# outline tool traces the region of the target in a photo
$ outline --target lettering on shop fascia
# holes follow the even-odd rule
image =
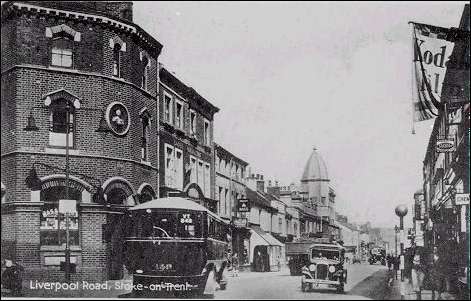
[[[141,92],[146,96],[151,98],[157,101],[157,97],[151,94],[147,91],[136,85],[121,78],[112,77],[101,74],[94,72],[88,72],[80,71],[73,69],[69,69],[57,67],[46,67],[37,65],[23,64],[15,65],[7,69],[0,74],[3,76],[9,72],[16,68],[20,69],[21,68],[37,70],[50,71],[58,72],[63,73],[69,73],[71,74],[87,76],[87,77],[92,76],[111,80],[117,82],[126,84],[133,87]]]
[[[152,169],[158,172],[158,168],[153,166],[149,164],[145,164],[139,161],[114,157],[108,157],[102,156],[92,155],[81,153],[79,154],[71,154],[72,156],[81,157],[93,158],[106,159],[124,162],[136,163],[140,165],[145,166]],[[11,155],[18,154],[23,154],[44,155],[51,155],[51,153],[46,152],[42,152],[25,150],[17,150],[19,151],[14,151],[7,153],[1,155],[1,159]],[[52,154],[57,155],[59,153],[53,153]],[[64,153],[65,155],[65,151],[64,149]]]

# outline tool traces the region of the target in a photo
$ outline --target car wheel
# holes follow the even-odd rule
[[[344,293],[344,285],[343,283],[341,284],[337,287],[337,293],[341,293],[340,294]]]

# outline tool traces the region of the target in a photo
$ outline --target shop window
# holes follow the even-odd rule
[[[70,186],[68,196],[66,196],[66,186],[54,186],[41,190],[41,199],[44,203],[41,209],[40,224],[40,245],[54,245],[59,246],[66,243],[66,220],[64,215],[59,213],[59,199],[73,199],[79,202],[81,199],[81,191]],[[79,241],[78,212],[75,215],[69,218],[69,231],[70,245],[79,245]]]
[[[50,117],[49,140],[49,145],[53,146],[62,147],[66,147],[67,135],[67,130],[69,135],[69,147],[74,147],[74,137],[75,127],[74,116],[75,111],[73,105],[67,104],[67,100],[63,99],[59,99],[54,101],[50,108]]]

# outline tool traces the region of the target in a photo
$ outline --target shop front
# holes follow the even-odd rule
[[[278,271],[281,265],[284,261],[284,245],[281,243],[268,233],[264,231],[257,225],[250,225],[250,231],[251,235],[250,238],[250,262],[253,271],[260,272]]]

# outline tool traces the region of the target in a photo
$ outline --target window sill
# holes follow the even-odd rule
[[[150,161],[142,160],[141,158],[141,162],[140,160],[141,164],[149,166],[153,166],[152,165]]]
[[[40,246],[40,252],[65,252],[65,246],[53,245],[44,245]],[[71,253],[72,252],[81,252],[82,250],[83,249],[79,246],[70,246]]]
[[[65,155],[66,153],[66,149],[61,147],[46,147],[45,150],[46,153],[49,154],[61,154]],[[69,149],[69,154],[72,155],[79,155],[80,153],[80,151],[75,149]]]

